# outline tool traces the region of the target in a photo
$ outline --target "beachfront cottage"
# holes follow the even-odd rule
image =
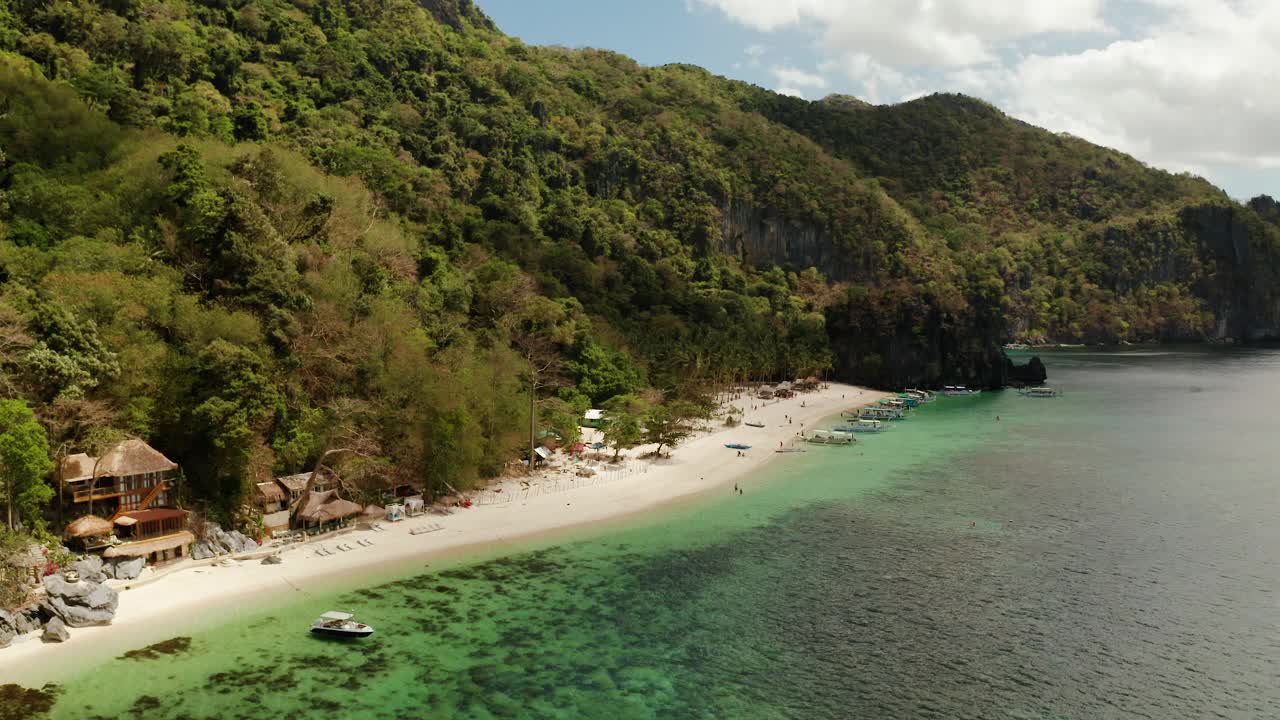
[[[255,483],[255,488],[252,498],[253,505],[265,515],[288,509],[289,497],[282,486],[274,481]]]
[[[604,411],[600,409],[587,409],[580,424],[582,427],[599,428],[602,426],[604,419]]]
[[[288,496],[285,507],[291,506],[300,499],[312,474],[311,471],[277,478],[276,482]],[[321,467],[315,474],[315,481],[311,489],[316,492],[321,492],[333,489],[337,484],[336,475],[326,467]]]
[[[188,529],[189,511],[171,508],[154,508],[150,509],[123,512],[115,520],[117,538],[120,542],[109,547],[103,553],[103,558],[146,558],[147,564],[152,566],[189,556],[191,546],[195,541],[195,537]]]
[[[61,464],[59,477],[65,489],[70,491],[73,511],[105,516],[111,523],[124,512],[170,505],[169,491],[177,464],[141,440],[131,439],[118,444],[98,459],[82,452],[66,457]]]
[[[334,489],[320,492],[312,491],[303,493],[293,511],[294,526],[304,529],[332,529],[347,524],[362,513],[364,509],[361,505],[337,497]]]

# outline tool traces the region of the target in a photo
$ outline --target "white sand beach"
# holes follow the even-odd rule
[[[44,645],[36,635],[27,635],[0,652],[0,681],[37,686],[57,679],[71,670],[232,617],[242,608],[254,610],[296,598],[299,592],[332,588],[335,578],[404,566],[468,548],[506,542],[552,531],[625,517],[739,481],[768,462],[794,457],[774,452],[782,442],[789,446],[798,431],[818,429],[822,420],[885,397],[885,393],[847,385],[831,384],[786,400],[766,401],[743,398],[731,404],[746,408],[746,421],[764,423],[764,428],[715,426],[685,441],[666,459],[630,459],[624,471],[588,478],[554,470],[530,479],[527,491],[519,481],[504,481],[499,492],[485,491],[470,495],[478,503],[445,516],[430,514],[395,523],[382,522],[383,531],[358,530],[333,538],[292,545],[282,552],[283,564],[265,565],[253,558],[230,565],[187,565],[160,571],[159,578],[149,569],[136,582],[111,582],[120,589],[119,609],[111,626],[73,629],[68,643]],[[732,441],[753,445],[743,458],[723,445]],[[438,531],[412,535],[411,529],[440,524]],[[650,445],[626,453],[635,458],[654,449]],[[333,555],[317,555],[316,546],[326,546]],[[347,551],[336,551],[337,544],[352,547]]]

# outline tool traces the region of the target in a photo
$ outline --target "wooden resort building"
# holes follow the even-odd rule
[[[305,472],[276,478],[275,483],[281,487],[288,496],[284,507],[289,508],[302,497],[308,481],[311,477],[312,472]],[[315,480],[311,489],[316,492],[321,492],[333,489],[337,486],[337,478],[333,471],[325,467],[320,467],[315,473]]]
[[[100,458],[81,453],[68,456],[62,461],[60,479],[66,489],[71,492],[73,508],[80,512],[91,513],[105,517],[112,521],[123,512],[170,505],[169,491],[173,474],[178,465],[141,440],[131,439],[118,444]]]
[[[118,444],[100,457],[93,457],[83,453],[67,456],[60,467],[60,479],[66,489],[72,493],[72,509],[85,514],[67,526],[66,537],[80,540],[85,550],[103,549],[103,557],[144,557],[152,564],[185,557],[196,538],[187,529],[189,512],[172,507],[170,493],[177,464],[141,440],[131,439]]]

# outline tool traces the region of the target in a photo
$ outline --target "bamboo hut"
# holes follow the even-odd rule
[[[108,544],[107,540],[114,534],[114,525],[106,519],[93,515],[85,515],[78,518],[67,526],[64,536],[69,539],[77,539],[82,541],[82,545],[86,550],[103,546]]]
[[[360,505],[344,499],[338,498],[333,490],[319,492],[304,492],[295,507],[294,516],[295,524],[304,527],[334,525],[340,524],[361,514],[365,509]]]

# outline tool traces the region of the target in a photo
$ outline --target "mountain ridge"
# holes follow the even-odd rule
[[[351,478],[461,488],[502,471],[527,443],[531,391],[538,427],[572,439],[582,408],[704,401],[711,386],[820,373],[883,387],[961,383],[998,387],[1011,379],[1000,345],[1012,339],[1098,342],[1280,338],[1280,212],[1264,199],[1238,205],[1203,180],[1153,169],[1121,153],[1034,128],[977,99],[937,94],[894,106],[789,98],[685,64],[648,67],[613,52],[530,46],[502,34],[470,0],[282,0],[213,4],[181,0],[0,2],[0,381],[34,407],[55,443],[83,446],[103,427],[150,439],[191,471],[186,492],[223,518],[236,513],[252,480],[306,468],[340,440],[369,450],[342,466]]]

